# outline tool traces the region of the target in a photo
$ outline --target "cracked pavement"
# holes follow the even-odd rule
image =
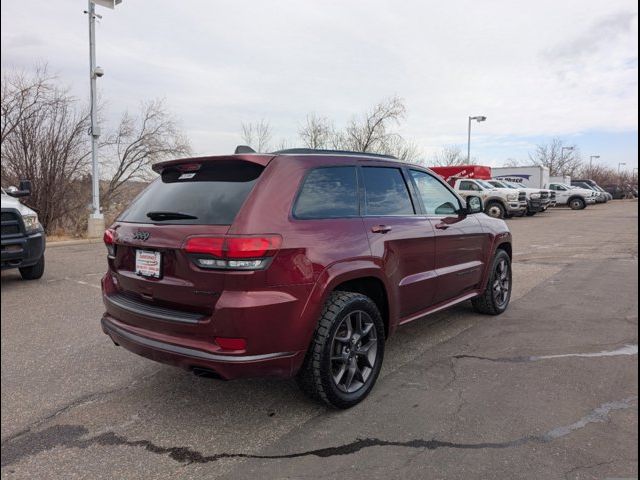
[[[515,238],[515,289],[511,307],[501,318],[476,315],[467,304],[409,324],[390,339],[379,383],[365,402],[348,411],[330,411],[300,395],[292,381],[268,379],[218,382],[145,360],[112,345],[98,325],[102,307],[97,287],[104,267],[103,245],[77,245],[47,250],[47,270],[42,282],[20,282],[17,272],[2,272],[2,478],[513,478],[637,478],[638,303],[637,225],[638,203],[619,201],[578,212],[563,209],[509,222]]]

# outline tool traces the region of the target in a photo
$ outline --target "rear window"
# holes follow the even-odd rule
[[[302,219],[335,218],[355,216],[359,215],[356,168],[351,166],[343,167],[325,167],[315,169],[309,172],[305,179],[294,208],[294,216]]]
[[[174,168],[163,171],[162,175],[149,186],[120,217],[118,221],[137,223],[231,225],[236,216],[258,179],[264,167],[247,162],[234,161],[230,162],[219,161],[214,164],[204,165],[197,171],[184,172]]]

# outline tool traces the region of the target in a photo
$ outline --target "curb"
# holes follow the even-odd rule
[[[46,246],[47,249],[50,248],[67,246],[82,245],[95,244],[102,243],[102,238],[91,238],[89,239],[79,239],[59,241],[47,241]]]

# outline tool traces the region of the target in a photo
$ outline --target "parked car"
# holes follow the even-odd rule
[[[462,166],[432,167],[431,170],[439,175],[463,197],[470,195],[480,196],[483,200],[485,207],[485,213],[491,217],[503,219],[515,216],[523,216],[527,210],[527,199],[525,191],[514,191],[509,188],[498,188],[488,182],[491,178],[491,167],[470,165]]]
[[[607,185],[603,187],[605,191],[609,193],[612,197],[612,199],[624,199],[626,194],[625,190],[622,186],[618,185]]]
[[[592,180],[571,180],[571,187],[577,187],[591,190],[597,193],[597,203],[606,203],[613,198],[611,195],[600,188],[597,183]]]
[[[402,325],[469,299],[479,313],[498,315],[506,310],[511,296],[511,233],[504,222],[484,215],[481,198],[471,195],[464,200],[451,187],[427,169],[373,154],[296,149],[267,154],[244,153],[161,162],[153,167],[161,176],[143,191],[104,234],[109,269],[101,280],[106,311],[100,324],[114,343],[145,357],[223,379],[260,376],[296,377],[303,391],[333,407],[348,408],[361,401],[371,390],[382,366],[386,340]]]
[[[549,208],[551,201],[551,191],[545,189],[525,188],[507,181],[502,180],[492,179],[487,182],[497,188],[505,188],[518,191],[524,191],[526,195],[527,203],[526,216],[533,216],[537,213],[544,212]]]
[[[552,190],[556,193],[556,201],[558,205],[565,205],[574,210],[582,210],[588,206],[596,203],[597,193],[591,190],[572,187],[569,185],[561,183],[551,183],[549,187]]]
[[[1,190],[1,270],[18,268],[23,280],[33,280],[41,278],[44,272],[45,264],[45,259],[44,255],[46,240],[43,228],[38,219],[36,212],[21,203],[18,198],[25,197],[31,194],[31,183],[27,181],[22,181],[19,188],[11,187]]]

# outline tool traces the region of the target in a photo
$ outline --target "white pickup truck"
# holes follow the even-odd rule
[[[526,193],[527,201],[527,205],[526,216],[533,216],[537,213],[546,211],[551,204],[551,194],[550,190],[544,189],[528,188],[503,180],[492,179],[487,182],[497,188],[506,188],[518,191],[523,191]]]
[[[599,195],[594,191],[572,186],[562,183],[550,183],[548,188],[556,193],[556,201],[558,205],[566,205],[575,210],[582,210],[588,206],[596,203]]]
[[[485,213],[490,216],[496,218],[509,218],[515,216],[521,216],[525,214],[527,210],[527,197],[524,191],[516,190],[509,188],[499,188],[484,180],[467,178],[453,178],[449,182],[452,187],[462,196],[472,195],[481,197],[485,207]]]

